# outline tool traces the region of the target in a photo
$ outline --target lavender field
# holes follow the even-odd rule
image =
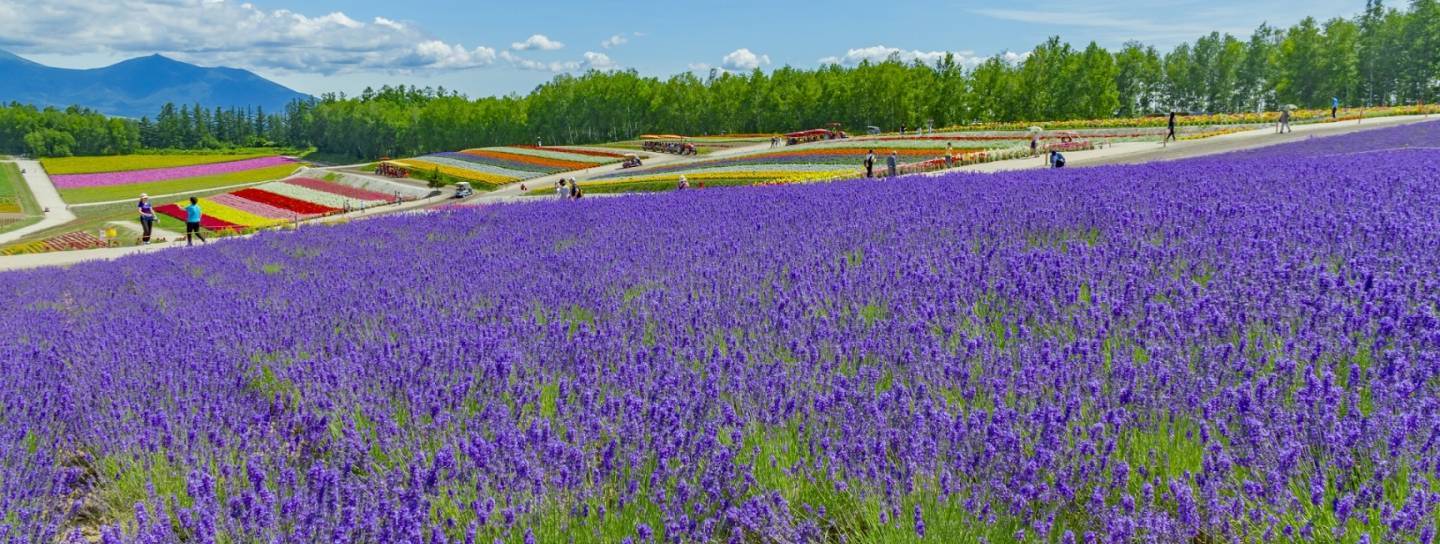
[[[1147,165],[727,190],[488,207],[259,235],[254,239],[79,266],[0,275],[0,542],[210,543],[799,542],[1433,542],[1440,517],[1440,153],[1440,124],[1429,123],[1225,156]]]

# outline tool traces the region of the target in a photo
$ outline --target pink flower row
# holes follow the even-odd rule
[[[221,174],[272,167],[294,162],[293,160],[283,157],[262,157],[253,159],[198,165],[119,172],[63,175],[52,176],[52,180],[57,187],[62,189],[136,184]]]

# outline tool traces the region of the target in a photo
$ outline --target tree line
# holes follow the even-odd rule
[[[1053,37],[1015,61],[998,56],[967,68],[950,55],[932,64],[891,59],[849,67],[831,64],[808,70],[790,67],[744,73],[713,71],[704,78],[688,72],[666,78],[644,77],[632,70],[559,75],[527,94],[473,99],[443,89],[387,86],[355,96],[332,94],[290,104],[283,112],[167,106],[153,120],[123,121],[97,119],[97,114],[73,108],[62,112],[11,105],[19,114],[0,112],[0,150],[25,149],[33,153],[120,153],[133,148],[195,148],[266,145],[313,147],[330,154],[369,159],[481,146],[522,143],[573,144],[631,139],[643,133],[715,134],[783,132],[838,122],[849,129],[953,126],[988,121],[1038,121],[1142,116],[1169,112],[1214,113],[1272,110],[1280,106],[1327,107],[1335,98],[1347,107],[1410,104],[1436,100],[1440,80],[1440,0],[1413,0],[1404,8],[1388,8],[1379,0],[1369,0],[1363,13],[1351,18],[1305,19],[1286,29],[1262,25],[1246,38],[1215,32],[1164,52],[1134,41],[1112,52],[1092,42],[1080,49]],[[99,124],[111,128],[108,139],[100,137]]]

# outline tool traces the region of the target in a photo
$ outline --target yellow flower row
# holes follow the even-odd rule
[[[493,185],[499,185],[513,182],[519,179],[506,176],[464,169],[447,165],[432,163],[414,159],[409,159],[405,161],[388,161],[394,165],[411,170],[412,174],[437,170],[443,174],[463,179],[477,181]]]
[[[764,170],[742,171],[704,172],[685,172],[622,178],[618,180],[607,180],[607,182],[622,183],[651,182],[656,181],[676,181],[682,173],[689,181],[717,179],[774,179],[798,176],[817,177],[824,178],[848,172],[846,168],[831,171],[799,172],[791,170]]]
[[[200,198],[199,202],[204,215],[230,223],[248,227],[261,228],[287,223],[287,220],[263,217],[218,203],[210,199]],[[188,202],[182,201],[175,204],[181,208],[188,206]]]

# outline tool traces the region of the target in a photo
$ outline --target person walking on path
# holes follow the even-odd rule
[[[1337,119],[1339,102],[1338,97],[1332,97],[1332,120]]]
[[[1291,116],[1290,110],[1288,108],[1283,110],[1280,116],[1277,133],[1293,132],[1290,126]]]
[[[947,141],[946,145],[945,158],[946,167],[949,168],[954,166],[954,159],[953,146],[952,142]]]
[[[1178,142],[1177,132],[1176,134],[1177,117],[1176,112],[1171,111],[1168,117],[1167,125],[1168,131],[1166,136],[1161,145],[1168,145],[1169,141],[1173,140]]]
[[[866,178],[873,178],[873,172],[875,164],[875,159],[874,150],[870,148],[863,162]]]
[[[897,176],[897,153],[893,149],[890,154],[886,159],[887,163],[888,176],[893,178]]]
[[[149,200],[148,194],[142,193],[138,204],[139,216],[139,220],[142,226],[142,244],[150,244],[153,230],[153,224],[156,218],[153,207]]]
[[[202,211],[197,198],[192,196],[189,200],[190,205],[185,207],[186,215],[186,234],[187,246],[193,246],[192,235],[200,240],[203,244],[207,242],[200,233],[200,227],[202,219]]]
[[[1040,135],[1039,131],[1031,131],[1030,145],[1031,155],[1032,157],[1037,156],[1038,152],[1038,147]]]

